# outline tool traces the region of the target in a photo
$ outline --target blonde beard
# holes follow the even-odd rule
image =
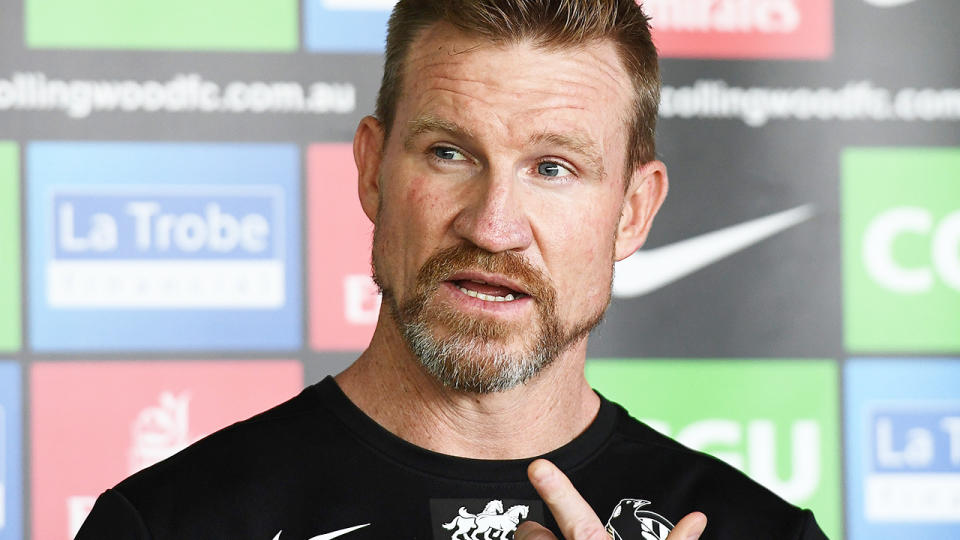
[[[426,371],[446,387],[460,391],[482,394],[509,390],[527,382],[553,363],[559,355],[584,337],[602,321],[610,296],[600,310],[565,331],[556,311],[556,294],[552,286],[517,253],[490,254],[474,247],[459,246],[440,251],[425,262],[418,276],[418,285],[412,297],[399,304],[393,290],[384,284],[377,273],[376,238],[375,234],[374,279],[380,287],[393,319],[411,351]],[[447,306],[430,306],[445,278],[469,266],[501,274],[526,276],[519,280],[526,285],[537,305],[537,327],[531,331],[513,324],[468,316]],[[520,339],[525,333],[536,337],[516,352],[507,349],[511,341]],[[444,330],[443,337],[438,337],[437,330]]]

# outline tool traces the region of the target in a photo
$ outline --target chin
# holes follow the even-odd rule
[[[445,387],[459,391],[481,394],[486,394],[510,390],[531,380],[555,359],[556,354],[538,344],[529,344],[525,347],[512,347],[493,341],[454,335],[438,338],[422,324],[406,325],[403,331],[407,343],[425,371]]]

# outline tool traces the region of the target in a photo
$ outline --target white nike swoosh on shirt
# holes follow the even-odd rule
[[[641,296],[663,287],[750,246],[811,218],[814,213],[813,206],[808,204],[725,228],[657,248],[639,251],[616,264],[613,291],[615,297],[625,298]]]
[[[330,540],[356,530],[370,525],[370,523],[347,528],[315,536],[308,540]],[[276,535],[272,540],[280,540],[282,529]]]

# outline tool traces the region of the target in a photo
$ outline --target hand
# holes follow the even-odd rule
[[[566,476],[554,465],[547,460],[537,459],[528,467],[528,476],[534,487],[546,503],[556,520],[566,540],[611,540],[601,521],[588,504],[577,491]],[[674,528],[666,540],[698,540],[706,525],[707,519],[703,513],[693,512],[685,516]],[[529,521],[521,524],[516,531],[514,540],[558,540],[551,532],[540,524]]]

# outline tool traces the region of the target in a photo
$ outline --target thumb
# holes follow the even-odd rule
[[[514,540],[557,540],[555,536],[547,529],[541,525],[532,521],[528,521],[520,524],[520,525],[516,530],[514,536]]]
[[[706,527],[707,521],[705,514],[698,512],[692,512],[679,521],[668,536],[666,540],[698,540]]]

